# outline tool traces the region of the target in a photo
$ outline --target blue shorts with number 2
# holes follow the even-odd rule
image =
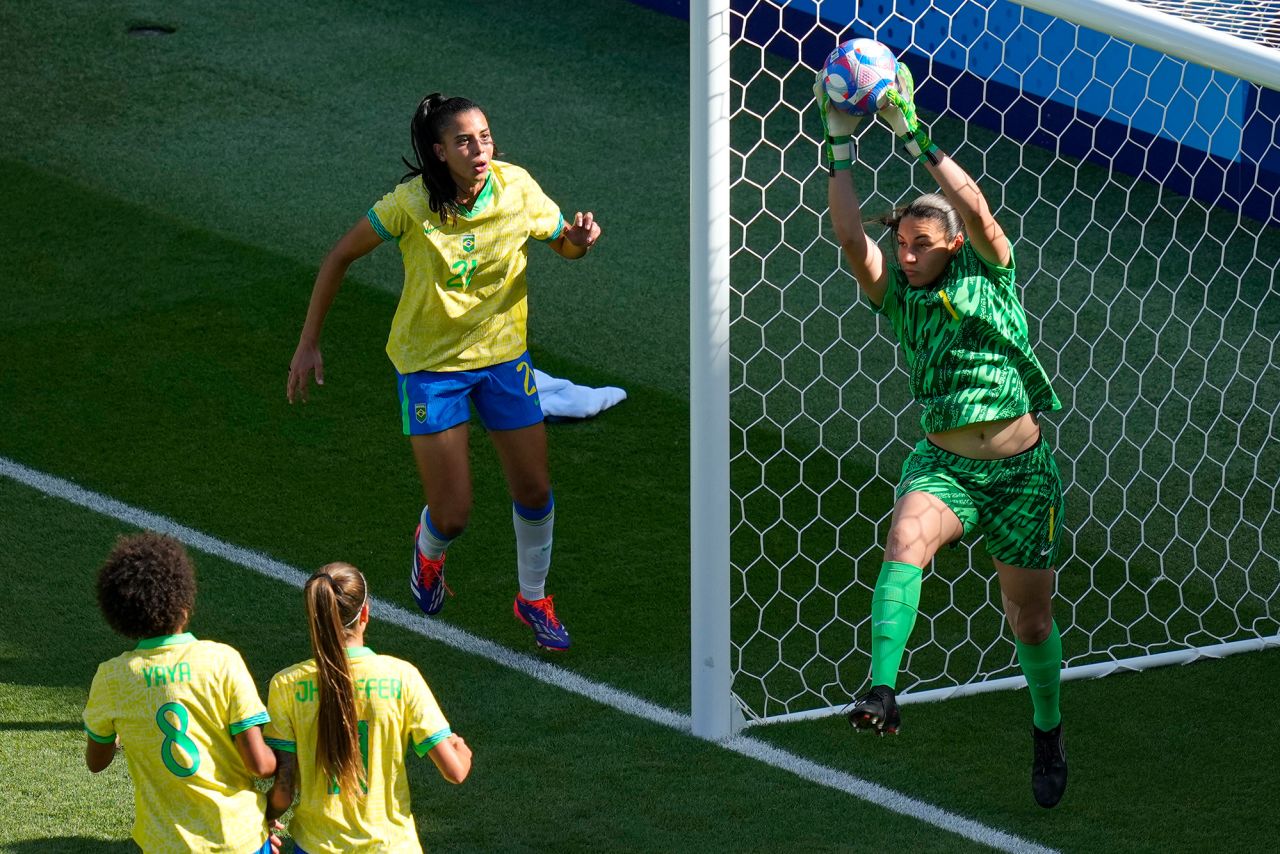
[[[509,430],[527,427],[543,421],[530,355],[526,352],[514,360],[474,370],[452,371],[424,371],[397,375],[404,435],[423,435],[441,432],[468,421],[470,417],[469,401],[473,403],[485,427],[490,430]]]

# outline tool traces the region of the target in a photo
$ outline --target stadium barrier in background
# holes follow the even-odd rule
[[[1256,52],[1265,50],[1234,39],[1209,43],[1198,51],[1174,19],[1129,2],[1022,0],[1026,13],[1010,0],[822,0],[792,0],[784,6],[732,0],[732,40],[743,37],[781,58],[818,69],[833,46],[830,31],[849,27],[840,40],[871,34],[853,21],[881,21],[874,36],[899,54],[915,71],[918,104],[928,110],[955,115],[1013,138],[1101,164],[1217,206],[1237,205],[1242,213],[1269,225],[1280,225],[1280,141],[1274,134],[1280,118],[1280,78]],[[1126,44],[1096,30],[1035,10],[1049,8],[1083,25],[1107,13],[1155,37],[1178,36],[1198,60],[1233,66],[1258,76],[1267,75],[1271,88],[1137,44]],[[632,0],[637,4],[688,19],[688,0]],[[1083,85],[1071,94],[1060,83],[1075,78]],[[1074,15],[1061,11],[1065,4],[1074,8]]]

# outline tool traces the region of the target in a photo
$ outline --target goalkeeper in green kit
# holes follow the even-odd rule
[[[848,264],[875,312],[886,318],[903,350],[913,397],[921,406],[924,435],[903,464],[882,565],[872,599],[872,687],[850,706],[849,721],[856,729],[897,734],[901,718],[895,695],[899,666],[917,615],[922,576],[939,549],[968,535],[983,536],[999,580],[1005,612],[1033,703],[1032,794],[1042,807],[1056,806],[1066,789],[1067,767],[1059,703],[1062,646],[1051,603],[1061,535],[1063,501],[1061,479],[1051,451],[1041,436],[1039,413],[1062,408],[1045,372],[1030,348],[1026,316],[1019,300],[1013,248],[972,177],[928,138],[915,113],[911,72],[899,62],[897,80],[879,114],[938,185],[940,192],[924,195],[880,219],[897,249],[887,256],[866,232],[853,178],[857,144],[850,138],[862,119],[831,108],[820,71],[814,90],[823,120],[831,222]]]

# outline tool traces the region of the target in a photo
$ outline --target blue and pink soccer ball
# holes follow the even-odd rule
[[[873,115],[884,105],[886,94],[896,81],[896,58],[886,46],[872,39],[858,38],[840,44],[827,58],[824,68],[824,85],[832,105],[843,112],[860,116]]]

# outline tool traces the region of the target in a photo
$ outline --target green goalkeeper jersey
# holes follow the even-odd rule
[[[1054,411],[1062,408],[1045,371],[1030,348],[1026,316],[1018,297],[1012,255],[1008,269],[982,259],[967,239],[938,281],[926,287],[911,287],[901,269],[891,261],[887,286],[882,303],[874,309],[888,318],[904,350],[913,398],[923,406],[921,422],[926,433],[942,432],[971,424],[1013,418],[1034,411]]]

